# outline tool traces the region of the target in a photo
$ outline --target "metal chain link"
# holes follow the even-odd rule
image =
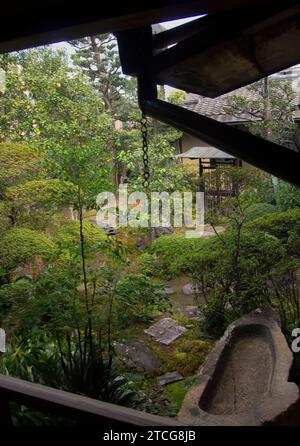
[[[150,174],[149,164],[148,149],[148,125],[147,116],[143,113],[140,121],[141,127],[142,141],[143,161],[143,165],[144,169],[143,174],[144,178],[143,185],[146,188],[150,187],[149,186],[150,180],[149,182]]]

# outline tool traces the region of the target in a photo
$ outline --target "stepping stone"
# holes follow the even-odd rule
[[[163,235],[168,235],[173,233],[174,231],[174,229],[170,226],[165,226],[167,227],[161,226],[154,228],[154,236],[157,238]]]
[[[108,236],[118,235],[120,232],[117,228],[109,227],[103,227],[102,229],[105,231]]]
[[[196,306],[187,306],[180,308],[180,310],[181,314],[186,317],[193,320],[201,320],[201,314],[199,308]]]
[[[119,361],[123,363],[128,369],[133,369],[140,372],[154,372],[159,370],[161,365],[160,361],[153,353],[149,348],[140,342],[125,342],[123,343],[116,343],[115,348]]]
[[[119,229],[109,225],[107,222],[103,221],[97,221],[97,225],[109,236],[113,235],[117,235],[121,232],[118,230]]]
[[[174,290],[172,287],[167,287],[169,286],[165,287],[165,289],[163,290],[166,295],[173,295],[175,291]]]
[[[183,294],[187,295],[191,295],[200,292],[199,288],[198,287],[193,285],[194,284],[189,283],[182,287],[182,290]]]
[[[204,231],[203,233],[203,237],[209,237],[217,235],[213,232],[208,231]]]
[[[173,382],[179,381],[183,379],[183,376],[178,373],[177,371],[172,371],[174,372],[168,372],[158,377],[157,378],[158,383],[163,386],[169,384]]]
[[[170,329],[176,325],[177,323],[174,319],[170,318],[164,318],[150,326],[146,331],[145,329],[145,333],[153,337],[156,337],[162,335],[165,331]]]
[[[164,318],[151,326],[146,330],[144,332],[149,335],[155,338],[159,342],[165,345],[169,345],[186,331],[185,327],[177,325],[177,322],[171,318]]]

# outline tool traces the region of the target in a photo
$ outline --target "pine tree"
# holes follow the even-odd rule
[[[135,95],[135,82],[122,74],[118,52],[116,40],[112,34],[101,34],[103,35],[90,36],[77,40],[73,40],[69,42],[75,49],[75,53],[72,56],[73,63],[82,68],[84,72],[88,75],[95,88],[99,93],[103,101],[105,108],[111,115],[117,119],[121,119],[127,104],[132,103],[132,99]]]

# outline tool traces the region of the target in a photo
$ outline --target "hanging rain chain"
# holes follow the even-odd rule
[[[143,185],[146,190],[149,186],[150,171],[149,168],[148,147],[148,124],[147,117],[143,111],[142,116],[140,121],[141,127],[142,140],[143,162],[143,168],[144,166],[143,175],[144,179],[143,181]]]

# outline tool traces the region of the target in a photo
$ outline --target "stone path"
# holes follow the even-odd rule
[[[173,295],[175,292],[173,288],[168,286],[167,285],[164,289],[164,293],[167,295]]]
[[[182,290],[183,294],[187,295],[191,295],[197,293],[201,292],[200,291],[198,287],[193,285],[192,283],[188,283],[182,287]]]
[[[159,384],[163,386],[180,380],[183,380],[183,376],[176,371],[172,371],[174,372],[168,372],[163,375],[157,377],[157,380]]]
[[[202,318],[199,308],[196,306],[191,306],[191,305],[189,306],[181,307],[179,311],[185,317],[192,320],[200,321]]]
[[[142,343],[137,341],[133,342],[115,343],[115,349],[117,354],[118,360],[124,364],[128,369],[133,369],[137,371],[144,372],[154,372],[159,370],[161,366],[160,361],[149,348]]]
[[[165,345],[169,345],[186,331],[185,327],[177,325],[177,321],[171,318],[164,318],[150,326],[145,332],[147,334],[155,338],[159,342]]]

